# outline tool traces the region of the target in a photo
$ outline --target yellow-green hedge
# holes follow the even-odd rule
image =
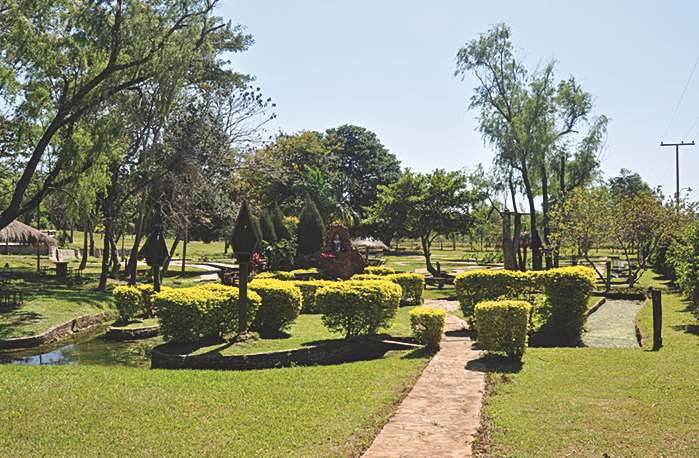
[[[585,324],[588,299],[596,284],[596,273],[590,268],[581,266],[554,269],[547,271],[543,279],[543,285],[547,301],[543,312],[546,320],[546,332],[555,339],[573,342],[580,336]]]
[[[419,274],[411,273],[403,273],[399,274],[376,275],[370,274],[357,274],[352,277],[350,281],[383,280],[390,281],[397,284],[401,287],[401,296],[403,301],[407,303],[420,304],[423,302],[423,294],[425,286],[424,276]]]
[[[287,271],[272,271],[268,272],[262,272],[254,276],[255,279],[271,279],[282,280],[286,281],[295,280],[295,276],[293,272]]]
[[[264,334],[272,335],[288,329],[298,317],[302,306],[302,295],[300,289],[294,285],[294,282],[271,279],[255,279],[248,284],[248,288],[258,294],[262,298],[262,303],[252,323],[251,328]]]
[[[320,280],[310,280],[308,281],[294,281],[293,284],[301,291],[302,297],[302,303],[301,314],[318,314],[322,312],[316,303],[316,292],[322,287],[335,282]]]
[[[364,273],[370,275],[377,275],[382,276],[394,274],[396,273],[394,269],[390,267],[386,266],[369,266],[364,268]]]
[[[474,270],[455,276],[455,289],[463,314],[473,326],[474,309],[475,305],[481,302],[499,299],[516,299],[525,297],[535,289],[542,289],[543,285],[540,281],[540,276],[546,272],[532,271],[523,272],[504,270]]]
[[[439,349],[446,318],[446,312],[443,310],[420,306],[410,311],[411,328],[414,335],[419,342],[430,348]]]
[[[153,296],[154,305],[157,309],[156,315],[159,321],[163,335],[167,341],[192,342],[211,337],[221,337],[238,330],[238,288],[215,284],[194,287],[164,290]],[[261,303],[261,297],[252,291],[248,291],[248,323],[252,322]]]
[[[114,300],[121,319],[126,320],[133,318],[142,312],[142,301],[141,292],[136,288],[132,286],[118,286],[114,288],[113,293]]]
[[[343,332],[347,338],[376,334],[379,329],[389,327],[400,306],[401,288],[393,282],[380,280],[369,280],[366,281],[331,282],[316,292],[316,304],[323,312],[322,322],[330,330],[334,332]]]
[[[528,325],[531,308],[530,303],[523,301],[486,301],[476,305],[474,310],[478,327],[478,335],[477,340],[480,346],[490,352],[504,352],[509,358],[520,360],[524,354],[527,345]]]

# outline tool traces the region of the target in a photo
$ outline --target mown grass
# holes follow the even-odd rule
[[[646,337],[646,347],[636,349],[570,348],[528,348],[521,364],[514,364],[492,357],[485,357],[491,383],[483,412],[487,429],[479,438],[479,457],[690,457],[699,455],[699,342],[699,326],[690,306],[675,293],[666,289],[663,293],[663,332],[664,348],[652,352],[652,307],[647,300],[639,315],[639,323]],[[644,285],[667,286],[666,282],[650,273],[643,279]]]
[[[391,415],[395,405],[408,391],[431,357],[425,350],[392,355],[383,359],[332,366],[290,368],[243,372],[201,371],[170,371],[94,366],[51,367],[6,366],[0,374],[0,457],[57,456],[86,457],[161,457],[166,456],[189,457],[251,456],[270,457],[357,457]]]

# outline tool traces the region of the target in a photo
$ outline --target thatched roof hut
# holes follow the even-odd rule
[[[15,220],[0,231],[0,243],[12,243],[36,246],[36,245],[57,246],[57,242],[55,238],[47,236],[38,230],[32,227]]]

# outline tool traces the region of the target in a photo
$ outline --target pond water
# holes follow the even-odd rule
[[[62,339],[58,342],[27,349],[11,351],[0,351],[0,364],[57,365],[85,365],[122,366],[150,368],[150,350],[156,345],[163,343],[160,337],[135,341],[111,342],[103,339],[107,326],[103,325]]]

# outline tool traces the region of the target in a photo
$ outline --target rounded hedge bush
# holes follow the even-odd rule
[[[400,304],[401,290],[399,286],[392,282],[381,280],[337,282],[324,286],[316,292],[316,303],[323,313],[322,322],[331,331],[344,333],[346,338],[351,338],[376,334],[379,329],[389,327],[397,312]]]
[[[301,292],[294,282],[271,279],[255,279],[248,284],[248,288],[256,293],[261,297],[262,303],[251,325],[252,329],[267,335],[274,335],[289,328],[298,317],[302,306],[302,296]]]
[[[396,273],[394,269],[390,267],[386,266],[369,266],[364,269],[365,274],[382,276],[394,274]]]
[[[446,318],[446,312],[443,310],[420,306],[414,309],[409,312],[412,330],[414,335],[419,342],[430,348],[439,349]]]
[[[142,312],[142,296],[140,291],[136,287],[130,286],[116,286],[113,291],[113,295],[117,309],[119,312],[120,319],[125,320],[132,319]]]
[[[523,301],[486,301],[475,305],[475,316],[478,323],[478,335],[477,340],[480,346],[491,352],[502,352],[512,359],[521,360],[526,348],[529,317],[532,305],[527,302]]]
[[[294,281],[293,284],[301,291],[302,297],[302,306],[300,314],[317,314],[322,312],[316,301],[316,294],[319,289],[335,282],[320,280],[310,280],[308,281]]]
[[[154,305],[157,309],[156,316],[160,324],[162,334],[166,340],[180,342],[192,342],[211,337],[221,337],[238,330],[238,288],[215,284],[209,284],[203,286],[165,290],[153,296]],[[261,303],[261,297],[252,291],[248,291],[248,311],[247,316],[249,324],[253,319]]]

